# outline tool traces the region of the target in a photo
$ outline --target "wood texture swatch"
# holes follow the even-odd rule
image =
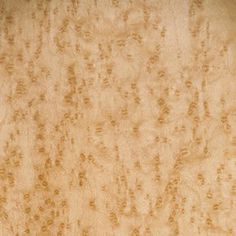
[[[0,236],[197,236],[236,236],[236,0],[0,0]]]

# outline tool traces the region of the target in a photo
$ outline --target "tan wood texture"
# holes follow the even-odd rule
[[[0,236],[178,236],[236,236],[236,0],[0,0]]]

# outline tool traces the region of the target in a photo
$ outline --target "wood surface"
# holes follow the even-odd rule
[[[4,0],[0,0],[0,236],[178,236],[236,236],[236,0]]]

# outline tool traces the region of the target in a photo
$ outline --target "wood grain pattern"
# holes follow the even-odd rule
[[[0,0],[0,236],[190,236],[236,236],[236,231],[236,0],[230,0],[61,0]]]

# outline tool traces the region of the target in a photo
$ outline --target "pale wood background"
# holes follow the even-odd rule
[[[0,0],[0,236],[160,236],[206,236],[236,236],[236,39],[236,0],[230,0],[51,0]]]

